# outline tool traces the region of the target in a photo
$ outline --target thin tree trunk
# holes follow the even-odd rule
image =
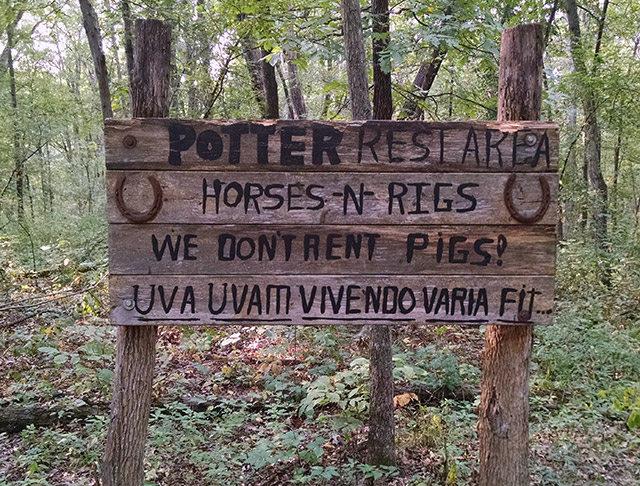
[[[275,68],[266,59],[268,52],[261,48],[261,69],[264,81],[266,106],[266,118],[271,119],[275,119],[279,118],[279,108],[278,89]]]
[[[287,64],[289,83],[290,91],[294,114],[294,118],[299,119],[306,119],[307,115],[306,105],[301,86],[297,65],[295,61],[297,57],[295,53],[291,52],[287,52],[285,56]]]
[[[368,463],[375,466],[396,466],[395,439],[393,361],[391,325],[372,325],[370,333],[370,408],[368,442]],[[373,39],[373,67],[374,79],[373,114],[375,119],[391,120],[393,112],[391,81],[391,73],[382,70],[380,53],[388,46],[389,24],[389,11],[388,0],[372,0],[372,12],[374,16],[373,31],[381,37]]]
[[[14,45],[14,29],[16,24],[12,23],[7,26],[7,44],[6,48],[7,58],[6,56],[9,75],[11,105],[12,109],[13,127],[13,144],[14,170],[16,185],[16,194],[18,206],[18,217],[21,221],[24,217],[24,163],[22,155],[18,117],[18,110],[16,86],[15,73],[12,52]]]
[[[430,90],[434,83],[443,61],[446,55],[446,51],[440,48],[440,46],[435,46],[432,51],[428,61],[422,63],[414,80],[413,84],[418,91],[417,95],[422,101],[426,99]],[[418,102],[414,99],[407,99],[403,105],[400,117],[406,119],[416,120],[422,118],[423,111]]]
[[[277,82],[274,68],[264,59],[268,54],[265,50],[255,46],[254,40],[249,37],[245,37],[242,42],[243,46],[245,61],[251,77],[255,96],[261,112],[261,117],[265,119],[277,119],[279,116],[279,106],[277,86]]]
[[[478,430],[480,449],[480,467],[478,485],[483,486],[527,486],[530,481],[528,465],[529,441],[529,382],[533,332],[533,326],[512,326],[489,325],[486,330],[482,372]],[[539,120],[541,112],[543,58],[543,34],[541,24],[527,24],[505,30],[502,36],[500,64],[498,107],[498,121]]]
[[[132,91],[131,86],[133,78],[134,62],[133,33],[133,25],[129,0],[120,0],[120,7],[124,28],[123,30],[125,55],[127,71],[129,82],[129,106],[132,107],[131,96]]]
[[[291,97],[289,90],[288,84],[283,72],[280,61],[276,67],[283,89],[284,94],[288,109],[289,119],[296,119],[295,112]]]
[[[582,83],[581,92],[585,120],[584,137],[584,167],[589,184],[595,195],[592,199],[593,203],[592,207],[596,241],[597,247],[602,250],[607,249],[607,233],[608,207],[607,186],[602,174],[601,163],[601,133],[597,116],[597,104],[593,90],[587,83]],[[598,64],[599,54],[606,13],[609,0],[605,0],[596,41],[594,68],[590,74],[587,69],[584,57],[578,12],[575,0],[565,0],[571,43],[572,56],[576,72],[584,78],[595,75]]]
[[[79,0],[85,30],[93,60],[95,72],[99,89],[103,119],[109,118],[113,117],[111,102],[111,97],[109,87],[109,78],[104,54],[102,44],[97,15],[89,0]]]
[[[371,119],[372,115],[366,68],[366,56],[362,30],[361,12],[359,0],[341,0],[342,25],[345,47],[350,101],[353,120],[366,120]]]
[[[389,9],[388,0],[372,0],[371,4],[373,17],[373,33],[374,35],[372,44],[373,56],[373,115],[374,119],[385,120],[390,120],[393,114],[391,72],[385,72],[382,65],[381,55],[388,46],[389,40]]]
[[[102,480],[104,486],[141,486],[144,480],[144,452],[148,426],[157,334],[157,326],[120,326],[117,332],[117,350],[113,398],[111,408],[111,419],[102,464]],[[136,20],[135,68],[132,86],[133,117],[168,117],[171,56],[171,27],[157,20]]]

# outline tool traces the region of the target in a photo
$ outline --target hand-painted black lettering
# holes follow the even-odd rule
[[[268,157],[269,151],[268,152],[269,144],[269,136],[275,133],[276,129],[275,125],[251,124],[250,127],[251,134],[257,135],[257,144],[256,148],[257,152],[257,163],[260,165],[265,165],[269,163]]]
[[[505,314],[505,310],[506,304],[513,303],[517,302],[513,299],[509,298],[509,294],[517,292],[517,289],[511,288],[503,288],[501,292],[501,298],[500,303],[499,316],[503,316]]]
[[[258,201],[259,198],[263,196],[264,190],[261,184],[255,183],[246,183],[244,189],[244,210],[245,214],[248,214],[250,204],[253,200],[254,209],[258,215],[260,213],[260,207]],[[251,189],[256,189],[255,194]]]
[[[489,238],[481,238],[476,240],[474,244],[474,250],[476,254],[480,255],[483,259],[479,261],[474,261],[470,262],[471,265],[482,266],[487,266],[491,259],[491,255],[487,251],[483,249],[483,245],[493,244],[494,240]]]
[[[341,237],[341,235],[332,233],[327,235],[326,258],[328,260],[337,260],[341,258],[338,256],[333,254],[333,249],[337,249],[342,247],[342,245],[336,243],[335,240]]]
[[[287,187],[287,207],[288,211],[301,210],[306,209],[301,206],[294,206],[292,203],[294,199],[302,198],[303,194],[301,192],[293,193],[294,189],[302,189],[302,184],[289,184]]]
[[[363,235],[361,234],[353,235],[355,234],[346,234],[345,253],[345,258],[347,259],[351,258],[352,253],[355,259],[359,259],[361,252]]]
[[[232,261],[235,259],[236,243],[236,237],[232,234],[223,233],[218,236],[218,261]],[[225,254],[225,247],[228,242],[228,250]]]
[[[169,156],[168,161],[170,165],[178,166],[182,164],[181,153],[187,150],[192,146],[196,139],[196,133],[193,127],[179,123],[173,123],[168,126],[169,138]]]
[[[447,212],[451,211],[452,207],[453,199],[441,199],[441,195],[440,192],[443,187],[452,187],[453,184],[449,183],[445,183],[437,182],[434,187],[434,212]],[[444,204],[444,206],[440,205],[441,200]]]
[[[329,125],[314,123],[313,128],[312,165],[323,165],[323,153],[326,153],[330,164],[335,165],[340,164],[340,159],[336,149],[341,143],[343,136],[343,132]]]
[[[458,186],[457,191],[458,195],[469,201],[470,204],[466,207],[462,208],[457,208],[456,212],[460,213],[464,213],[476,210],[477,202],[476,197],[471,194],[466,193],[464,189],[468,189],[480,186],[475,183],[464,183]]]
[[[415,250],[423,250],[427,248],[429,242],[429,238],[427,234],[423,233],[412,233],[407,236],[406,247],[406,259],[407,263],[412,263]]]
[[[185,289],[182,303],[180,313],[184,314],[188,305],[190,308],[190,313],[193,314],[195,313],[195,296],[193,287],[189,285],[185,287]]]
[[[241,260],[245,261],[253,257],[255,253],[256,247],[254,239],[249,237],[243,237],[238,240],[236,252],[237,257]],[[246,247],[243,249],[243,245]]]
[[[388,214],[393,214],[394,199],[397,199],[398,207],[400,214],[404,214],[404,207],[403,203],[402,198],[407,193],[408,189],[406,185],[402,183],[393,182],[388,185]],[[397,188],[402,192],[396,193]]]
[[[531,164],[532,167],[537,167],[541,156],[544,155],[545,157],[546,168],[550,166],[550,144],[546,129],[540,139],[536,152],[535,156]]]
[[[379,234],[363,233],[364,238],[368,239],[367,240],[368,260],[372,260],[375,250],[376,240],[380,238],[381,235]]]
[[[305,234],[303,242],[304,256],[304,261],[309,261],[312,252],[313,254],[313,260],[317,261],[319,257],[319,245],[320,239],[319,235],[315,234]]]
[[[157,286],[157,291],[160,298],[161,305],[165,313],[168,314],[173,306],[173,303],[178,290],[178,286],[174,286],[170,297],[168,303],[166,300],[164,289],[162,285]]]
[[[206,130],[201,133],[198,136],[196,144],[196,149],[199,156],[206,160],[216,160],[221,157],[223,150],[223,143],[219,134],[212,130]]]
[[[161,261],[164,255],[165,250],[168,248],[171,260],[176,261],[178,257],[179,249],[181,242],[181,235],[177,236],[175,244],[173,243],[171,235],[166,235],[160,247],[159,246],[159,241],[155,234],[152,234],[151,241],[152,239],[152,248],[157,261]]]
[[[354,302],[361,300],[361,297],[353,295],[353,292],[357,291],[361,289],[361,287],[357,285],[348,285],[346,293],[346,308],[345,310],[346,314],[357,314],[361,313],[361,310],[357,308],[353,308]]]
[[[410,214],[428,214],[430,210],[422,209],[422,202],[424,194],[423,193],[423,189],[428,187],[432,184],[428,183],[410,183],[407,185],[415,187],[415,208],[407,213]]]
[[[305,143],[302,141],[293,141],[292,136],[304,136],[306,133],[306,128],[299,126],[286,126],[281,128],[280,132],[281,148],[280,164],[284,166],[295,166],[304,164],[304,155],[294,155],[293,152],[305,152]]]
[[[208,193],[209,189],[206,178],[203,178],[202,191],[203,189],[203,198],[202,202],[203,214],[206,214],[207,204],[208,198],[215,198],[215,210],[217,215],[219,213],[220,199],[220,195],[222,191],[222,186],[224,183],[218,179],[215,179],[213,183],[213,194],[211,195]]]
[[[149,313],[153,309],[155,300],[155,284],[150,284],[150,293],[149,302],[148,306],[146,310],[142,310],[139,306],[139,285],[133,285],[133,299],[136,312],[140,314],[145,315]]]
[[[313,190],[316,189],[323,189],[324,186],[316,184],[309,184],[306,189],[306,194],[308,198],[312,200],[317,201],[317,205],[305,208],[313,211],[322,209],[326,205],[323,197],[314,193]]]
[[[469,252],[468,250],[456,250],[457,243],[464,243],[468,239],[463,236],[452,236],[449,241],[449,263],[456,264],[462,264],[467,263]],[[460,256],[459,258],[456,258],[456,254]]]
[[[478,142],[476,133],[473,127],[471,127],[468,133],[464,151],[463,150],[462,163],[464,165],[468,152],[472,152],[475,156],[476,166],[479,167],[480,163]],[[471,143],[473,140],[473,147],[471,147]]]
[[[229,134],[229,153],[228,164],[235,165],[240,162],[241,148],[241,135],[249,133],[249,125],[246,123],[236,123],[226,126],[222,126],[220,131],[225,134]]]
[[[419,156],[408,159],[413,162],[420,162],[426,160],[430,154],[430,150],[428,146],[420,142],[419,139],[421,135],[430,135],[432,134],[431,130],[419,130],[412,134],[412,141],[414,146],[421,148],[425,151],[423,154]]]
[[[284,203],[285,199],[282,195],[274,191],[281,189],[285,189],[283,184],[270,184],[265,187],[265,195],[270,199],[275,199],[277,202],[272,206],[263,206],[263,209],[268,210],[276,210],[282,207]]]
[[[407,142],[396,140],[394,140],[394,130],[388,130],[386,135],[389,161],[389,163],[400,163],[405,160],[401,157],[393,157],[393,145],[405,145]]]
[[[184,252],[183,259],[186,260],[196,260],[197,258],[190,253],[190,250],[193,249],[195,250],[198,246],[197,244],[191,242],[192,239],[196,239],[198,235],[191,234],[187,234],[184,236],[183,243]]]
[[[358,163],[361,163],[363,146],[367,146],[370,150],[373,157],[376,162],[379,162],[377,154],[375,148],[375,146],[379,141],[381,137],[381,132],[379,128],[375,130],[375,136],[367,142],[364,142],[364,134],[367,129],[374,130],[369,126],[368,128],[366,123],[360,127],[359,134]]]
[[[490,165],[492,154],[492,149],[494,149],[497,154],[497,160],[499,167],[502,167],[503,165],[502,153],[499,146],[508,136],[510,134],[507,132],[502,132],[497,129],[491,129],[487,128],[485,133],[486,141],[486,167],[489,167]],[[498,133],[502,135],[500,139],[496,142],[492,144],[492,137],[494,133]]]

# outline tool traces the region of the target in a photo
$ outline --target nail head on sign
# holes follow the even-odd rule
[[[525,143],[529,146],[533,146],[535,145],[537,141],[537,137],[535,134],[531,133],[530,133],[525,136]]]
[[[135,136],[131,135],[126,135],[123,139],[123,143],[124,147],[130,149],[134,148],[137,144],[137,140]]]
[[[528,311],[521,311],[519,312],[518,313],[518,321],[521,322],[525,322],[529,321],[531,317],[531,313]]]
[[[124,309],[128,311],[133,310],[134,306],[134,303],[132,299],[124,299],[122,305]]]

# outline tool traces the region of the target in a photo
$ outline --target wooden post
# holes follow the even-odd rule
[[[481,398],[478,428],[480,447],[480,472],[478,485],[483,486],[524,486],[530,483],[528,464],[529,444],[529,381],[533,331],[533,326],[511,326],[489,325],[486,331],[482,371]],[[543,65],[543,34],[541,24],[527,24],[505,30],[502,36],[499,80],[498,121],[539,120],[541,112],[542,73]]]
[[[117,331],[117,351],[114,388],[111,409],[111,420],[107,437],[105,452],[101,464],[103,486],[138,486],[144,483],[144,455],[148,426],[157,334],[157,326],[120,326]],[[169,79],[171,60],[171,27],[157,20],[137,20],[135,25],[136,35],[134,77],[131,84],[132,113],[134,117],[167,117],[169,110]]]

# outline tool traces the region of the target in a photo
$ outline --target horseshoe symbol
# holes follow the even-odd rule
[[[504,193],[504,202],[511,216],[521,223],[530,224],[534,223],[542,219],[548,209],[550,201],[550,189],[549,184],[545,177],[541,175],[539,177],[539,181],[542,193],[542,198],[541,205],[533,215],[529,216],[525,216],[516,209],[513,199],[513,187],[516,180],[516,174],[512,174],[509,178],[505,186]]]
[[[153,189],[154,199],[152,206],[147,212],[141,212],[133,211],[126,206],[124,199],[123,190],[126,179],[126,175],[121,175],[116,182],[115,194],[116,198],[116,204],[121,214],[130,221],[134,223],[143,223],[151,220],[157,215],[161,208],[163,201],[163,191],[157,179],[153,176],[148,176],[148,179]]]

